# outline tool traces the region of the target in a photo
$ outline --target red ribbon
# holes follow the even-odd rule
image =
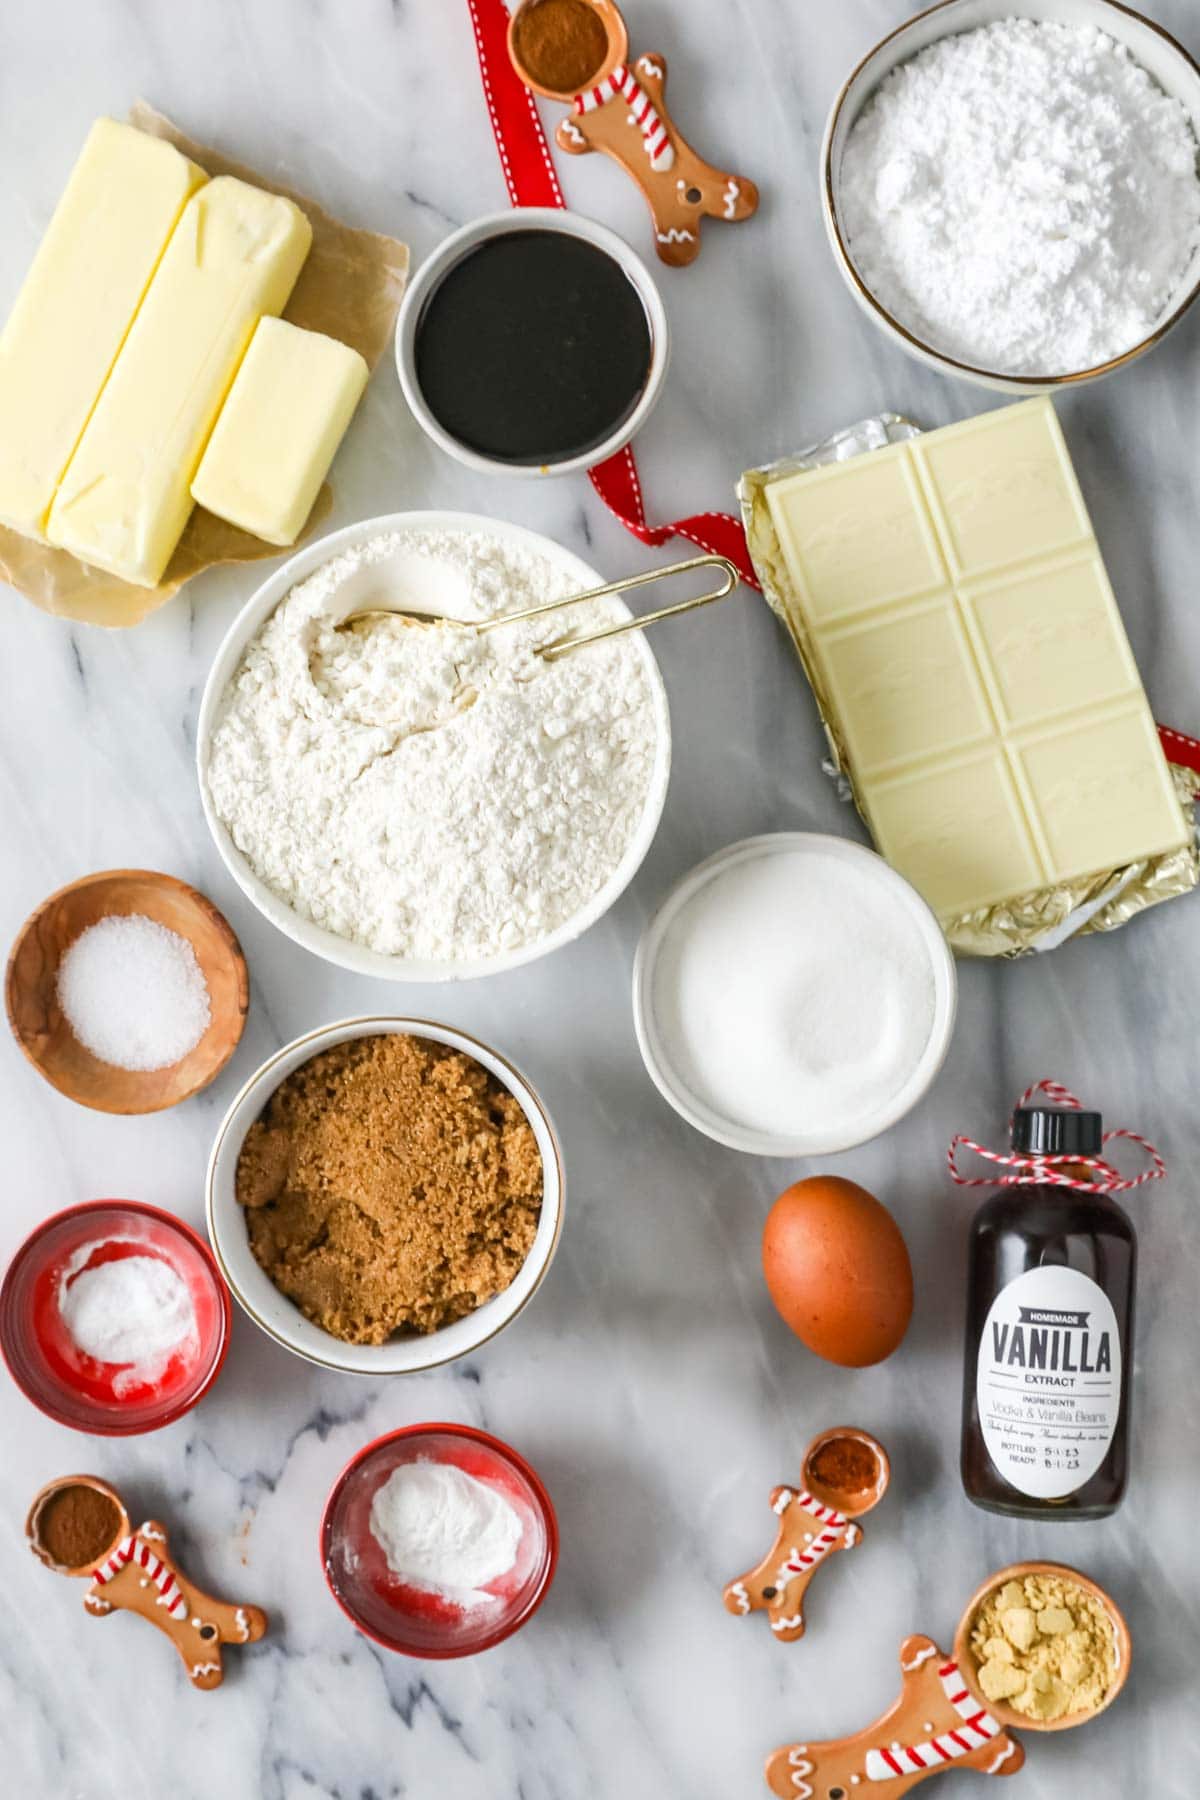
[[[507,38],[509,15],[504,0],[468,0],[475,35],[485,96],[512,207],[566,207],[533,95],[517,74],[508,53]]]
[[[532,94],[516,73],[506,48],[509,13],[505,0],[467,0],[472,18],[484,91],[511,204],[517,206],[565,208],[566,204]],[[621,524],[645,546],[658,548],[678,536],[706,551],[721,554],[734,563],[747,585],[760,589],[740,521],[730,514],[711,511],[689,516],[666,525],[649,524],[633,448],[628,447],[588,472],[596,492]],[[1200,775],[1200,740],[1160,726],[1160,736],[1167,759]]]
[[[504,0],[468,0],[476,39],[483,87],[512,206],[566,207],[533,96],[514,70],[507,48],[508,11]],[[704,550],[724,556],[734,563],[746,584],[759,588],[740,520],[726,513],[706,512],[663,525],[649,524],[634,453],[629,446],[588,472],[594,488],[620,523],[647,547],[660,547],[675,537],[683,537]]]
[[[1152,1165],[1137,1176],[1125,1177],[1105,1157],[1090,1157],[1077,1154],[1052,1155],[991,1151],[965,1135],[955,1136],[947,1153],[948,1170],[954,1183],[968,1187],[991,1186],[1047,1185],[1110,1193],[1124,1192],[1165,1176],[1166,1166],[1159,1152],[1141,1134],[1125,1129],[1114,1129],[1103,1133],[1102,1144],[1125,1139],[1139,1146]],[[1027,1088],[1016,1104],[1019,1110],[1040,1092],[1060,1105],[1079,1110],[1083,1103],[1061,1084],[1044,1078]],[[1002,1176],[966,1177],[957,1168],[957,1153],[960,1145],[992,1164],[1013,1168],[1017,1172]],[[1089,1176],[1072,1171],[1089,1170]]]

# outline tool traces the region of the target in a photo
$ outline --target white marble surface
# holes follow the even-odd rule
[[[975,1581],[1017,1555],[1048,1554],[1087,1566],[1130,1610],[1137,1664],[1121,1705],[1085,1731],[1033,1741],[1019,1790],[1031,1799],[1195,1796],[1197,1266],[1192,1189],[1200,1142],[1193,1077],[1200,900],[1173,902],[1120,933],[1017,966],[963,968],[961,1018],[949,1067],[923,1107],[882,1141],[829,1163],[885,1196],[909,1236],[920,1290],[913,1330],[894,1361],[858,1375],[817,1363],[772,1315],[759,1272],[758,1229],[775,1192],[804,1170],[720,1152],[676,1120],[642,1074],[627,1003],[632,952],[646,915],[681,871],[735,837],[782,826],[857,831],[823,779],[812,703],[776,625],[750,593],[656,639],[673,706],[677,764],[662,830],[633,891],[585,940],[538,967],[462,989],[393,990],[313,961],[259,920],[226,876],[204,830],[191,763],[197,700],[213,650],[256,575],[212,574],[129,636],[70,628],[3,597],[0,931],[7,940],[46,892],[89,869],[156,866],[197,882],[230,914],[253,968],[253,1015],[234,1064],[206,1095],[165,1116],[126,1121],[78,1110],[38,1080],[11,1044],[0,1057],[1,1257],[50,1210],[96,1195],[137,1195],[201,1222],[204,1157],[222,1109],[259,1060],[288,1036],[342,1015],[383,1007],[433,1012],[493,1040],[525,1065],[558,1119],[569,1160],[568,1226],[552,1277],[518,1324],[468,1365],[381,1385],[323,1375],[275,1348],[240,1314],[225,1375],[200,1410],[158,1436],[91,1442],[47,1422],[0,1378],[0,1567],[7,1606],[0,1644],[0,1788],[15,1800],[184,1800],[218,1791],[229,1800],[689,1800],[759,1796],[761,1757],[779,1742],[855,1729],[892,1697],[900,1636],[917,1627],[946,1637]],[[476,78],[464,0],[41,1],[5,9],[0,60],[0,308],[6,309],[89,121],[144,94],[192,131],[425,253],[448,228],[505,202]],[[629,1],[637,46],[669,52],[676,109],[699,143],[760,179],[765,205],[751,225],[710,229],[699,265],[662,278],[678,346],[666,396],[639,448],[655,513],[728,505],[738,470],[886,404],[936,425],[979,409],[977,394],[921,370],[871,331],[844,294],[820,235],[814,162],[826,106],[852,61],[908,11],[904,0]],[[956,1479],[963,1239],[972,1201],[947,1185],[942,1153],[953,1130],[994,1133],[1015,1092],[1048,1072],[1164,1146],[1172,1180],[1132,1202],[1142,1230],[1133,1492],[1109,1523],[1030,1529],[973,1511]],[[513,1441],[542,1471],[560,1510],[564,1547],[557,1584],[536,1623],[504,1648],[464,1665],[424,1665],[379,1653],[345,1623],[323,1587],[315,1536],[324,1494],[344,1461],[376,1432],[425,1417],[474,1421]],[[1109,385],[1070,396],[1061,409],[1158,717],[1200,731],[1200,622],[1196,618],[1197,318],[1156,355]],[[138,1510],[168,1517],[196,1577],[272,1609],[272,1638],[235,1662],[219,1696],[194,1695],[162,1641],[127,1620],[86,1620],[78,1592],[36,1567],[20,1539],[25,1504],[42,1480],[78,1467],[113,1478]],[[765,1549],[768,1488],[791,1478],[809,1433],[847,1417],[879,1431],[895,1455],[894,1490],[855,1557],[819,1578],[806,1642],[781,1649],[758,1618],[736,1621],[721,1611],[720,1586]],[[418,438],[387,366],[376,377],[338,467],[336,524],[409,504],[489,511],[546,530],[612,572],[646,563],[580,479],[539,487],[469,476]],[[600,158],[564,171],[570,199],[647,246],[641,203]],[[1148,0],[1154,15],[1200,47],[1194,0]]]

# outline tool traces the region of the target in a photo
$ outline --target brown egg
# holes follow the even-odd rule
[[[788,1187],[775,1202],[765,1223],[762,1248],[764,1275],[773,1303],[788,1326],[814,1353],[838,1365],[861,1367],[882,1361],[898,1347],[907,1329],[913,1305],[912,1269],[905,1241],[889,1211],[865,1189],[842,1177],[816,1176]]]

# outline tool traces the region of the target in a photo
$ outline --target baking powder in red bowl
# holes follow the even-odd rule
[[[411,1426],[370,1443],[345,1469],[329,1496],[322,1527],[322,1551],[327,1581],[335,1598],[357,1628],[388,1649],[419,1657],[444,1658],[475,1654],[504,1640],[528,1620],[548,1591],[557,1560],[558,1534],[554,1509],[538,1476],[508,1445],[474,1428],[442,1423]],[[482,1580],[474,1592],[456,1593],[397,1571],[381,1526],[390,1508],[379,1504],[395,1477],[414,1470],[466,1476],[464,1503],[473,1494],[483,1529],[498,1535],[497,1526],[511,1514],[519,1528],[501,1560],[511,1562],[492,1579]]]
[[[15,1381],[34,1404],[61,1423],[102,1436],[132,1434],[160,1428],[191,1408],[215,1379],[224,1357],[230,1326],[230,1300],[206,1246],[181,1220],[138,1202],[101,1201],[73,1208],[44,1222],[17,1251],[0,1292],[0,1347]]]

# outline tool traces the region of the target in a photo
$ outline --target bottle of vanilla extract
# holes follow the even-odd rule
[[[1012,1157],[997,1158],[1019,1170],[979,1208],[970,1231],[967,1329],[963,1395],[961,1473],[967,1496],[984,1509],[1019,1517],[1094,1519],[1113,1513],[1124,1496],[1128,1471],[1129,1380],[1132,1372],[1136,1238],[1132,1222],[1107,1188],[1129,1186],[1102,1160],[1102,1117],[1080,1108],[1022,1104],[1012,1116]]]

